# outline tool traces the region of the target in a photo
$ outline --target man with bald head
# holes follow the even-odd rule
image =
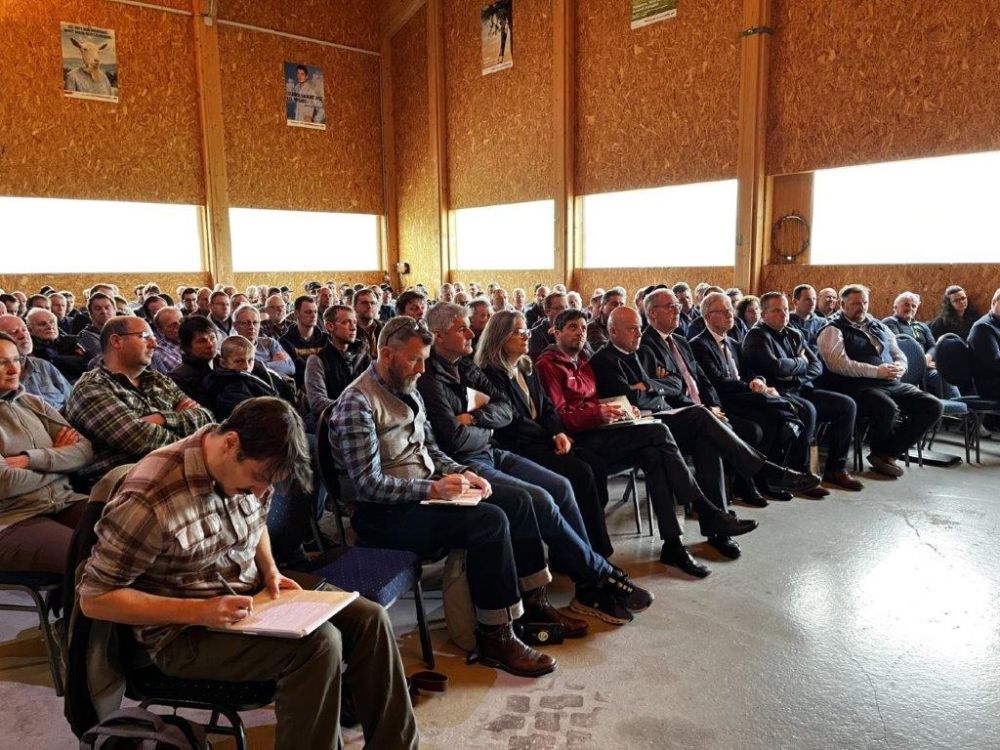
[[[26,322],[32,340],[34,356],[51,363],[72,383],[86,370],[87,364],[83,348],[79,345],[75,336],[63,333],[59,327],[57,317],[51,312],[43,308],[34,308],[28,311]]]
[[[66,417],[94,446],[94,462],[80,473],[85,480],[92,482],[114,467],[139,460],[152,451],[194,433],[197,429],[214,421],[211,413],[183,393],[169,377],[150,368],[156,339],[147,322],[135,316],[118,316],[110,319],[102,329],[103,363],[84,374],[76,384],[66,404]]]
[[[181,364],[182,354],[179,339],[179,331],[183,316],[183,312],[175,307],[162,307],[153,314],[152,325],[157,341],[157,346],[153,353],[150,367],[159,372],[168,373]]]
[[[26,391],[43,399],[57,410],[61,412],[71,391],[71,385],[53,364],[43,359],[32,356],[33,342],[26,323],[20,318],[14,315],[5,314],[0,316],[0,331],[10,335],[15,341],[19,354],[23,359],[20,382]]]
[[[817,315],[825,318],[829,318],[840,309],[840,298],[836,289],[830,288],[825,288],[819,291],[815,311]]]

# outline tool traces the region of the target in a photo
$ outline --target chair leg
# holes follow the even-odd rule
[[[641,535],[642,531],[641,518],[641,513],[638,489],[638,482],[634,468],[629,475],[626,493],[626,497],[631,496],[635,518],[636,530],[637,535]]]
[[[413,592],[420,640],[423,659],[428,668],[433,670],[435,666],[435,659],[432,645],[426,620],[426,614],[424,609],[421,584],[418,578],[413,588]]]
[[[53,633],[49,618],[49,608],[47,600],[41,593],[28,587],[24,587],[34,601],[39,619],[39,625],[46,648],[50,670],[56,695],[60,697],[64,696],[64,687],[62,678],[61,659],[61,649]]]
[[[970,451],[970,444],[971,424],[975,422],[971,414],[966,413],[965,417],[962,422],[966,462],[967,466],[971,462]]]

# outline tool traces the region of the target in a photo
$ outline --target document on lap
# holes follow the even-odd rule
[[[488,395],[470,387],[467,387],[466,391],[468,407],[470,412],[484,407],[490,403],[490,399]]]
[[[214,631],[295,639],[308,635],[359,597],[359,592],[291,590],[282,590],[278,599],[273,599],[266,589],[253,597],[253,613],[248,617],[236,623],[222,627],[209,629]]]
[[[467,506],[476,506],[482,499],[482,491],[474,488],[470,488],[455,498],[451,499],[430,499],[421,501],[421,505],[436,505]]]

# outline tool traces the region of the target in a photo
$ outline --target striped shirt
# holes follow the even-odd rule
[[[206,468],[201,441],[211,425],[142,459],[128,474],[95,527],[97,540],[79,583],[79,595],[92,597],[128,587],[153,595],[183,598],[208,598],[228,593],[218,576],[225,578],[237,593],[247,594],[259,588],[255,552],[265,526],[271,490],[259,499],[250,493],[223,497]],[[137,640],[153,653],[165,647],[186,625],[144,625],[135,627]]]

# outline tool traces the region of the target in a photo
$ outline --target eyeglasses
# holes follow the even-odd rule
[[[532,334],[530,330],[525,328],[520,328],[512,331],[512,335],[517,335],[523,338],[530,339]]]
[[[680,310],[683,306],[679,303],[672,303],[670,304],[665,304],[651,305],[649,309],[655,309],[659,308],[664,309],[669,309]]]
[[[146,341],[154,338],[154,334],[150,331],[142,331],[138,332],[132,332],[117,334],[122,337],[129,336],[137,336]]]
[[[22,367],[26,359],[25,357],[18,357],[13,359],[5,358],[0,359],[0,369],[6,368],[12,365],[17,365],[18,368]]]

